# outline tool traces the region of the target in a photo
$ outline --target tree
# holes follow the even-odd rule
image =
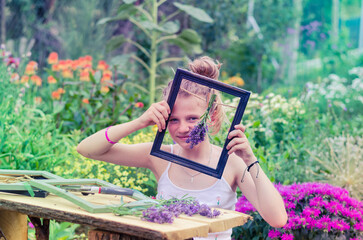
[[[175,19],[175,16],[182,12],[200,21],[212,24],[213,20],[203,10],[192,6],[174,2],[175,11],[167,15],[162,14],[159,10],[161,5],[167,0],[146,0],[140,4],[135,0],[123,0],[124,4],[121,5],[116,16],[102,19],[100,20],[99,24],[102,24],[113,21],[125,20],[126,19],[134,24],[144,34],[138,39],[134,40],[123,35],[119,35],[112,38],[107,45],[107,49],[110,51],[118,48],[125,43],[129,43],[136,47],[137,51],[130,55],[131,58],[141,64],[147,72],[149,76],[149,106],[155,101],[155,94],[157,70],[161,64],[171,62],[180,61],[184,58],[174,56],[160,57],[159,50],[166,42],[179,47],[186,53],[196,53],[200,52],[200,46],[201,40],[197,32],[191,29],[180,29],[180,22]],[[143,37],[147,39],[147,44],[140,44],[139,40]],[[142,53],[145,59],[142,58],[137,55],[138,51]]]

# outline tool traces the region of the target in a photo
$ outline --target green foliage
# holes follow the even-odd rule
[[[236,240],[250,239],[253,240],[264,240],[268,234],[270,227],[263,219],[258,212],[252,212],[248,214],[254,219],[252,220],[247,220],[249,221],[245,224],[241,226],[233,228],[233,230],[232,237]]]
[[[99,61],[97,65],[93,67],[92,57],[86,56],[73,60],[55,60],[45,68],[45,72],[41,78],[36,70],[30,71],[37,64],[33,61],[28,62],[23,73],[20,69],[14,76],[13,82],[23,86],[24,101],[33,104],[37,109],[54,117],[58,127],[62,124],[61,132],[69,132],[75,129],[82,129],[88,135],[96,130],[120,121],[129,121],[135,113],[139,114],[144,104],[140,101],[141,95],[139,91],[142,87],[135,88],[129,80],[126,75],[119,71],[117,65],[109,65],[104,61]],[[38,82],[33,80],[38,78]]]
[[[76,235],[76,229],[81,226],[80,225],[67,222],[58,222],[54,220],[50,220],[49,225],[49,239],[66,240],[78,239],[78,240],[82,239],[86,239],[86,237],[84,234],[80,235]],[[33,240],[31,239],[36,239],[35,233],[35,229],[32,224],[29,223],[28,234],[28,239]]]
[[[61,133],[61,126],[58,127],[51,117],[35,107],[25,102],[25,87],[19,88],[15,85],[10,83],[10,79],[3,64],[0,64],[0,99],[1,103],[0,108],[0,163],[1,168],[10,169],[45,170],[52,171],[54,167],[61,164],[67,157],[69,147],[76,143],[70,137]]]
[[[105,57],[105,42],[112,37],[112,33],[116,30],[116,26],[111,24],[106,26],[100,27],[97,24],[99,19],[110,14],[116,6],[117,1],[109,0],[105,2],[97,0],[77,1],[66,1],[56,1],[54,16],[50,24],[52,28],[58,29],[58,37],[62,39],[62,49],[54,48],[53,51],[57,51],[62,57],[66,58],[75,59],[85,55],[90,55],[99,60]]]
[[[280,95],[276,95],[272,93],[265,97],[256,94],[252,94],[249,101],[243,117],[242,123],[247,127],[246,134],[257,158],[260,160],[261,167],[265,170],[272,181],[287,184],[294,182],[306,181],[305,167],[307,154],[303,151],[306,147],[305,143],[302,141],[305,129],[305,120],[306,110],[304,104],[296,98],[285,98]],[[233,99],[231,103],[225,102],[229,105],[236,105],[236,103],[232,103],[238,99]],[[233,115],[227,115],[230,119]]]
[[[239,11],[239,19],[243,19],[244,22],[241,24],[240,20],[230,23],[228,32],[233,40],[229,43],[225,49],[217,50],[217,54],[223,59],[223,63],[228,66],[227,71],[229,75],[235,75],[239,72],[246,83],[246,88],[259,92],[266,86],[270,85],[274,81],[276,81],[276,67],[274,67],[273,62],[282,62],[279,58],[279,51],[277,43],[282,42],[286,35],[287,28],[291,26],[294,15],[291,2],[289,1],[280,0],[276,1],[255,1],[253,16],[260,29],[254,29],[248,19],[248,1],[238,1],[242,4],[244,4],[245,8],[238,8],[238,10],[231,10],[232,12]],[[276,18],[277,14],[280,17]]]
[[[179,47],[188,53],[201,53],[200,44],[201,40],[196,31],[189,29],[181,29],[179,21],[174,20],[174,17],[180,13],[183,12],[200,21],[209,23],[214,22],[202,9],[179,3],[174,3],[174,6],[178,9],[174,12],[169,14],[159,14],[160,5],[166,1],[148,0],[138,5],[134,5],[134,1],[125,1],[119,8],[116,16],[100,19],[99,24],[104,24],[113,21],[123,20],[127,19],[135,25],[143,35],[136,40],[122,36],[115,36],[108,42],[107,47],[109,51],[114,50],[126,42],[133,45],[138,51],[133,54],[129,55],[129,57],[141,64],[146,71],[149,78],[149,106],[155,101],[155,92],[156,86],[157,70],[161,64],[169,62],[182,61],[184,58],[169,56],[160,56],[159,50],[166,47],[165,43],[168,42]]]
[[[76,144],[70,148],[70,154],[67,159],[62,165],[57,166],[54,170],[57,175],[67,178],[90,178],[88,179],[97,178],[109,182],[122,187],[135,189],[144,193],[149,196],[156,196],[157,182],[152,172],[147,169],[123,166],[85,158],[76,152]],[[130,136],[122,139],[121,142],[125,144],[132,144],[144,142],[151,142],[155,138],[155,131],[148,129],[145,131],[140,131],[133,137]],[[80,139],[80,131],[74,131],[73,135],[75,139]]]

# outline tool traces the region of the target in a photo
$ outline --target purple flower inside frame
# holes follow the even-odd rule
[[[220,179],[223,173],[228,157],[228,152],[226,148],[230,140],[227,137],[230,131],[234,130],[234,126],[240,123],[250,96],[250,92],[239,88],[201,75],[179,68],[176,71],[168,98],[168,103],[172,112],[179,90],[182,80],[186,80],[194,82],[226,94],[238,99],[238,103],[233,119],[229,128],[229,132],[225,132],[225,140],[219,160],[216,168],[212,168],[169,152],[161,150],[162,143],[167,129],[168,121],[166,123],[166,127],[162,132],[157,131],[150,154],[163,159],[180,165]],[[190,141],[195,142],[200,141],[203,136],[203,126],[197,126],[196,133],[200,130],[199,139],[190,139]]]

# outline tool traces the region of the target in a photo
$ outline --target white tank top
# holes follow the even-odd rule
[[[181,198],[185,196],[192,197],[196,198],[200,203],[205,204],[213,208],[221,208],[225,209],[234,210],[237,199],[237,194],[233,191],[228,183],[223,177],[217,180],[214,184],[207,188],[199,190],[184,189],[175,185],[170,179],[168,173],[171,163],[171,161],[168,166],[161,176],[158,182],[158,192],[156,198],[159,199]],[[219,239],[217,240],[231,239],[232,230],[231,229],[225,232],[209,234],[207,238],[193,238],[196,239]],[[173,153],[173,147],[171,147],[171,153]]]

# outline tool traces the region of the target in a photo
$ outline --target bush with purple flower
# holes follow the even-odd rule
[[[244,213],[251,214],[255,219],[244,226],[234,229],[234,235],[235,239],[241,239],[240,236],[246,237],[251,236],[256,232],[260,237],[256,239],[279,239],[283,240],[292,239],[349,239],[354,240],[363,239],[363,202],[350,197],[348,191],[342,188],[323,183],[303,183],[284,186],[282,185],[275,185],[283,198],[288,215],[288,223],[282,228],[272,228],[266,223],[256,211],[254,207],[248,202],[244,196],[240,197],[236,205],[236,210]]]

